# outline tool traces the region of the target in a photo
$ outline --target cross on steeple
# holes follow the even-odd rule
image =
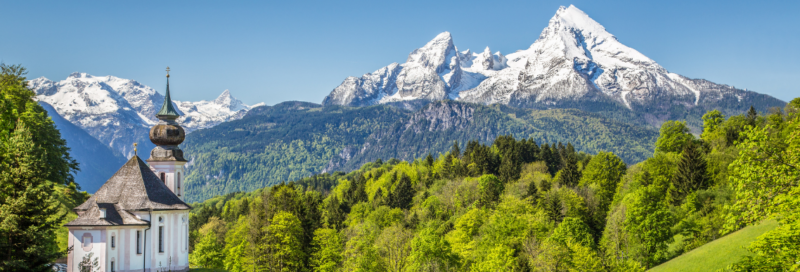
[[[166,69],[167,74],[166,77],[169,78],[170,77],[169,72],[170,72],[170,68],[168,66]]]
[[[135,156],[138,156],[138,150],[137,146],[138,148],[138,143],[133,143]]]

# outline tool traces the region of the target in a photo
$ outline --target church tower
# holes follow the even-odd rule
[[[152,127],[149,134],[150,141],[157,146],[150,153],[150,158],[146,160],[151,169],[173,193],[183,200],[183,190],[184,166],[187,162],[183,156],[183,151],[177,146],[185,140],[185,131],[176,121],[180,116],[173,106],[170,95],[169,84],[169,66],[167,69],[167,83],[164,104],[156,116],[160,120],[159,123]]]

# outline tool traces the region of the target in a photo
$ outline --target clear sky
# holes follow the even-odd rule
[[[800,1],[437,1],[372,1],[350,2],[328,1],[257,1],[251,2],[229,1],[0,1],[3,22],[0,32],[0,60],[8,64],[21,64],[29,68],[29,78],[44,76],[53,80],[62,80],[75,71],[101,76],[110,75],[137,80],[164,93],[164,67],[171,66],[171,89],[175,100],[211,100],[226,89],[249,105],[262,101],[270,105],[289,100],[319,102],[348,76],[358,76],[395,62],[403,63],[411,51],[422,46],[440,32],[450,31],[459,50],[482,50],[487,46],[504,54],[527,48],[533,43],[559,7],[573,4],[604,26],[623,43],[643,53],[670,71],[692,78],[702,78],[771,95],[786,101],[800,96],[800,14]]]

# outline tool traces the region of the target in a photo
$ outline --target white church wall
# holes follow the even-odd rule
[[[151,237],[150,242],[152,246],[150,255],[151,259],[150,263],[152,268],[156,269],[163,268],[171,268],[174,270],[182,270],[188,268],[188,237],[188,211],[154,211],[152,215],[151,228]],[[159,227],[163,227],[163,252],[159,251]]]
[[[79,266],[84,257],[93,252],[92,260],[93,259],[97,258],[100,271],[105,271],[107,258],[106,251],[106,241],[107,236],[105,228],[87,227],[82,227],[78,228],[70,228],[70,238],[73,248],[71,263],[68,264],[70,271],[80,271]]]

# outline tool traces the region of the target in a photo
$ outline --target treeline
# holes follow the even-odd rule
[[[500,136],[490,146],[471,141],[463,146],[455,143],[449,152],[408,161],[369,162],[354,172],[321,175],[252,192],[216,197],[196,206],[191,215],[192,265],[243,271],[643,271],[740,228],[780,214],[783,225],[749,248],[757,254],[728,267],[733,270],[747,270],[767,264],[777,268],[794,267],[798,244],[797,225],[798,170],[789,166],[800,162],[799,98],[782,110],[775,109],[764,117],[754,112],[727,118],[717,111],[708,112],[703,118],[704,131],[699,138],[690,133],[685,123],[672,121],[662,125],[653,157],[630,167],[612,153],[603,152],[593,155],[575,152],[570,144],[537,144],[534,140]],[[759,180],[759,169],[775,168],[774,181]],[[763,195],[762,183],[781,185],[768,190],[776,194]],[[772,160],[755,160],[749,152]],[[777,246],[792,250],[773,254]],[[782,193],[786,198],[771,199]]]

